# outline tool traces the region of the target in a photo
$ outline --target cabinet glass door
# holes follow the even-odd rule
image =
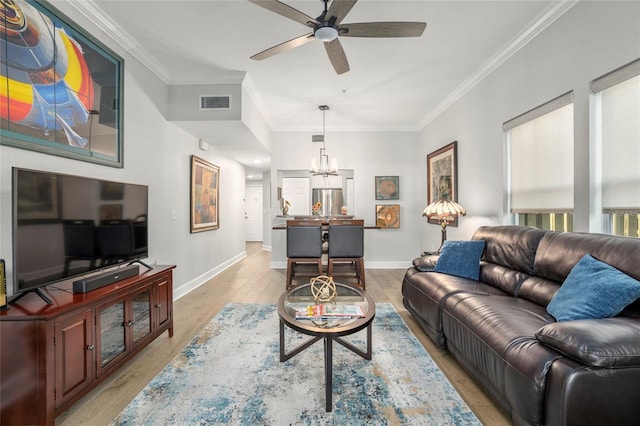
[[[133,295],[132,304],[132,321],[131,326],[132,330],[133,342],[136,343],[151,333],[151,316],[152,312],[150,308],[151,306],[151,289],[147,288],[146,290]]]
[[[101,365],[105,366],[112,360],[125,351],[125,345],[126,341],[125,332],[125,301],[120,302],[101,308],[99,316],[100,322],[100,342]]]

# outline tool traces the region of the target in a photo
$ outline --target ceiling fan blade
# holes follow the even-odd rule
[[[330,42],[324,42],[325,49],[332,64],[337,74],[342,74],[347,72],[350,70],[347,58],[343,48],[339,40],[337,38]]]
[[[336,19],[334,25],[339,25],[346,16],[351,10],[355,4],[356,4],[357,0],[333,0],[331,3],[327,13],[326,18],[335,17]]]
[[[423,22],[372,22],[370,23],[358,23],[344,24],[340,25],[339,35],[346,37],[374,37],[379,38],[402,37],[418,37],[422,35],[427,24]]]
[[[306,43],[315,39],[314,33],[309,33],[302,36],[295,38],[272,47],[252,56],[251,55],[251,59],[257,60],[261,60],[300,46]]]
[[[288,5],[276,0],[249,0],[250,2],[262,7],[275,13],[312,28],[321,24],[319,21]]]

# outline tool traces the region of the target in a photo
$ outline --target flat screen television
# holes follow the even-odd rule
[[[110,181],[93,178],[17,168],[13,168],[12,190],[13,200],[13,293],[19,297],[29,291],[35,291],[46,300],[39,288],[47,285],[124,263],[128,263],[148,257],[148,186]]]

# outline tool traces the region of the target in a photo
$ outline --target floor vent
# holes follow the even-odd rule
[[[221,109],[230,109],[230,96],[227,95],[223,96],[210,96],[200,95],[200,110]]]

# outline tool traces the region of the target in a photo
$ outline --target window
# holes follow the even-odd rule
[[[640,214],[627,213],[610,211],[607,214],[610,227],[610,233],[614,235],[638,237],[640,239]]]
[[[518,213],[516,223],[520,225],[532,226],[547,230],[551,230],[565,232],[569,232],[573,230],[573,215],[569,213]]]
[[[602,169],[602,210],[605,217],[606,230],[615,235],[640,237],[639,220],[640,216],[640,60],[639,59],[591,82],[591,91],[596,94],[595,101],[598,107],[596,117],[597,122],[595,139],[600,147],[600,154]]]
[[[509,155],[509,199],[510,211],[515,215],[516,224],[530,225],[550,230],[573,231],[573,112],[572,93],[570,92],[504,123],[503,128],[506,132]]]

